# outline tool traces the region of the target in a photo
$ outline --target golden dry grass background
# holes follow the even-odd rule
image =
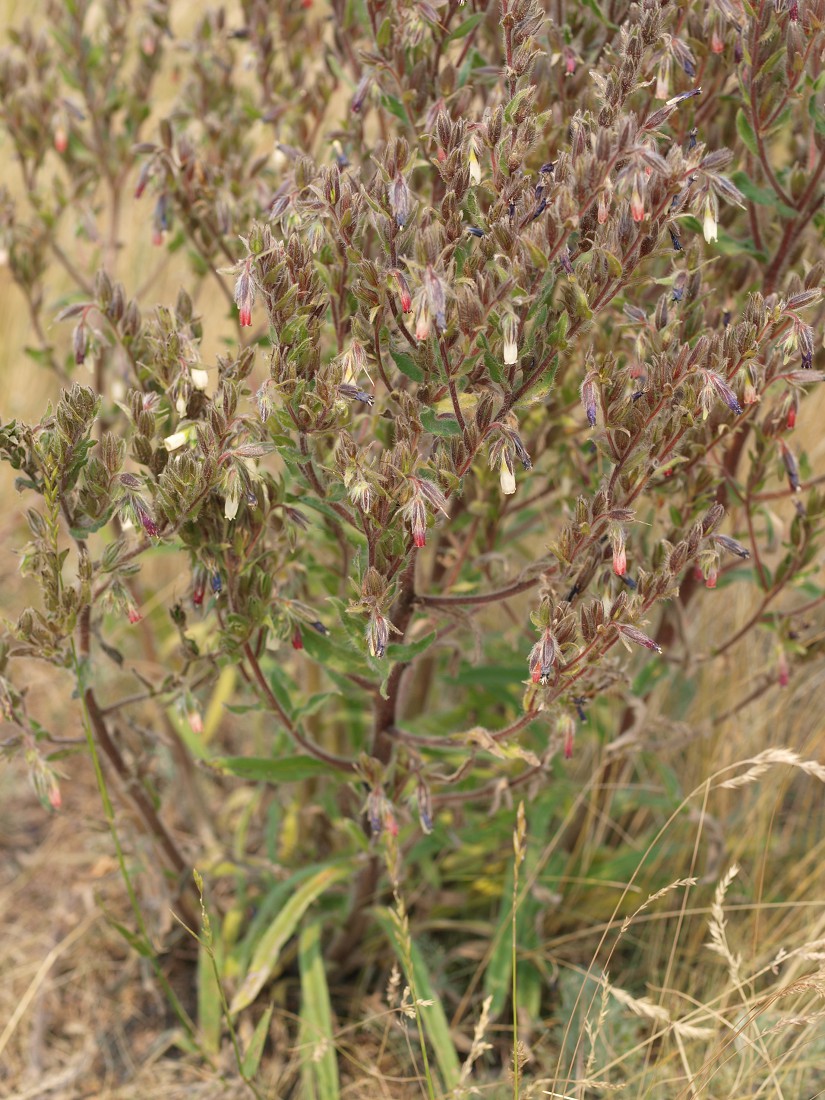
[[[231,1097],[230,1087],[175,1058],[169,1050],[165,1009],[140,961],[106,925],[101,909],[125,916],[123,891],[88,760],[80,755],[65,765],[64,809],[49,817],[36,801],[21,762],[0,763],[0,1096],[20,1100],[53,1098]],[[780,766],[750,788],[723,792],[706,805],[696,799],[692,838],[716,836],[719,874],[736,861],[756,887],[759,905],[737,911],[730,936],[746,958],[768,957],[781,947],[825,937],[825,807],[819,783]],[[678,761],[685,790],[700,786],[714,771],[775,745],[791,748],[807,759],[825,760],[822,669],[796,675],[784,691],[775,690],[721,726],[713,722],[758,674],[775,665],[776,655],[767,636],[753,632],[720,662],[707,665],[678,732],[667,735],[685,742]],[[36,419],[59,390],[55,381],[21,352],[32,339],[22,301],[5,268],[0,268],[0,417]],[[643,926],[651,960],[672,960],[672,966],[659,968],[676,991],[691,968],[718,965],[704,953],[707,914],[679,913],[678,907]],[[0,469],[0,611],[13,618],[29,594],[19,578],[16,548],[25,537],[19,520],[26,502],[13,490],[11,470]],[[752,613],[753,591],[738,585],[704,596],[686,631],[693,662]],[[81,733],[76,707],[66,705],[68,681],[44,666],[32,665],[27,671],[30,711],[67,738]],[[149,242],[148,210],[136,206],[124,219],[120,277],[133,285],[159,262]],[[795,442],[808,450],[814,471],[825,468],[824,397],[807,400]],[[186,270],[183,256],[171,259],[156,286],[156,300],[172,302]],[[24,5],[7,0],[0,8],[5,27],[27,13],[35,23],[46,18],[43,0]],[[206,347],[215,350],[219,334],[209,321],[213,290],[207,286],[197,306],[206,318]],[[0,179],[19,191],[20,183],[9,156],[0,149]],[[785,533],[793,514],[791,501],[781,501],[775,508],[776,527]],[[682,866],[668,868],[672,877],[690,874],[693,851],[687,836]],[[200,5],[176,5],[179,18],[195,17]],[[69,330],[55,326],[48,335],[65,345]],[[822,633],[823,621],[815,615],[808,632]],[[353,1086],[347,1096],[376,1095]],[[142,881],[143,893],[151,898],[151,880]],[[813,1044],[811,1059],[822,1055]],[[55,303],[62,288],[54,283]]]

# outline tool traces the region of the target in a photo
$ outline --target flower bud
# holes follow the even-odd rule
[[[397,269],[393,269],[392,275],[397,285],[401,304],[402,312],[406,314],[412,312],[412,298],[409,286],[405,277],[402,272]]]
[[[712,539],[728,552],[746,561],[750,556],[750,552],[748,548],[734,539],[724,534],[714,534]]]
[[[591,427],[595,427],[597,415],[597,398],[596,377],[595,373],[591,371],[586,377],[581,388],[581,397],[588,421]]]
[[[416,798],[420,823],[422,830],[425,834],[431,834],[433,827],[433,820],[432,801],[429,789],[423,781],[419,779],[416,792]]]
[[[794,455],[784,442],[785,441],[779,440],[782,458],[786,471],[790,488],[796,492],[801,492],[801,485],[797,461]]]
[[[637,628],[631,625],[625,624],[616,624],[618,630],[621,636],[628,639],[638,645],[658,653],[662,652],[661,646],[652,639]]]
[[[409,218],[410,210],[410,194],[408,185],[402,174],[398,173],[389,185],[389,203],[398,227],[403,227]]]
[[[532,682],[536,684],[541,683],[545,685],[560,657],[560,652],[555,638],[549,628],[545,628],[539,641],[533,646],[528,659]]]

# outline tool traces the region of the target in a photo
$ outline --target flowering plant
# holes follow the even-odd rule
[[[119,780],[174,877],[201,857],[167,825],[176,786],[157,771],[158,739],[145,732],[127,751],[116,729],[134,714],[163,729],[192,815],[201,814],[203,784],[266,783],[277,815],[318,813],[301,840],[280,843],[304,912],[325,890],[333,935],[326,959],[345,967],[366,940],[374,900],[418,865],[472,814],[506,812],[514,791],[536,800],[575,755],[574,736],[616,738],[691,643],[681,624],[735,580],[752,587],[755,612],[704,639],[702,660],[727,652],[752,629],[770,630],[783,672],[815,656],[796,621],[824,598],[815,568],[824,529],[821,480],[796,441],[812,387],[821,380],[822,88],[823,4],[582,4],[553,19],[536,0],[282,4],[243,0],[241,20],[211,12],[184,34],[174,5],[150,3],[138,14],[78,1],[52,6],[53,32],[16,31],[0,63],[3,126],[24,178],[25,196],[3,191],[0,214],[7,265],[30,314],[34,356],[62,388],[42,417],[0,426],[0,454],[31,504],[21,566],[40,592],[6,629],[2,666],[3,713],[46,801],[58,805],[59,756],[16,685],[14,667],[37,658],[74,673],[91,755]],[[253,920],[234,970],[233,1016],[254,1002],[280,961]],[[134,267],[144,235],[181,285],[173,305],[154,305],[161,283]],[[240,888],[265,900],[273,884],[263,871]],[[159,655],[145,674],[132,663],[138,646]],[[354,875],[349,898],[333,888]]]

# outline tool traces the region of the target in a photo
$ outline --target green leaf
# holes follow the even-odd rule
[[[549,368],[537,379],[532,383],[526,392],[522,395],[517,403],[517,407],[525,407],[544,400],[552,390],[558,366],[558,356],[555,356]]]
[[[313,694],[305,703],[296,708],[295,713],[296,719],[312,715],[322,708],[330,699],[340,699],[340,693],[331,691],[329,692],[321,692]]]
[[[534,94],[532,86],[529,85],[519,90],[505,108],[504,113],[504,118],[507,123],[512,123],[521,105],[526,99]]]
[[[421,367],[418,366],[411,356],[399,351],[395,351],[391,349],[391,355],[396,365],[400,371],[412,380],[418,382],[423,382],[425,379],[425,374]]]
[[[759,155],[757,140],[755,133],[745,113],[743,108],[740,107],[736,116],[736,128],[740,138],[746,147],[754,156],[758,157]]]
[[[393,662],[407,662],[411,661],[429,648],[438,636],[435,630],[418,641],[404,644],[388,644],[386,651],[386,659]]]
[[[242,1060],[241,1067],[242,1074],[246,1080],[252,1080],[258,1072],[268,1034],[274,1006],[270,1005],[256,1025],[254,1032]]]
[[[390,95],[381,95],[381,104],[388,110],[406,126],[412,126],[411,122],[404,105],[400,100]]]
[[[817,102],[817,98],[814,94],[808,101],[808,113],[813,123],[816,133],[820,135],[825,135],[825,110],[822,104]]]
[[[221,757],[208,761],[209,766],[228,774],[251,781],[278,784],[302,781],[323,774],[331,774],[330,766],[311,756],[298,755],[276,759],[238,756],[234,757]]]
[[[497,383],[501,383],[502,375],[501,366],[499,360],[489,352],[484,352],[484,363],[492,380]]]
[[[418,1000],[433,1001],[428,1005],[417,1006],[416,1011],[420,1013],[425,1033],[433,1050],[443,1080],[444,1090],[449,1091],[458,1085],[460,1074],[460,1065],[443,1006],[434,988],[418,948],[410,940],[409,945],[400,941],[398,930],[389,909],[378,909],[375,916],[396,951],[397,956],[405,971],[407,979]],[[407,972],[405,960],[408,945],[412,962],[412,974]]]
[[[618,31],[619,27],[608,19],[597,0],[582,0],[585,6],[589,8],[605,26],[614,31]]]
[[[302,1076],[305,1082],[304,1093],[307,1097],[315,1095],[321,1100],[337,1100],[340,1092],[337,1063],[333,1034],[331,1005],[320,941],[321,923],[317,922],[304,928],[300,934],[298,947],[301,982],[301,1036]]]
[[[73,538],[81,541],[87,538],[91,534],[95,533],[100,530],[110,521],[114,508],[109,507],[104,513],[103,516],[98,519],[90,521],[89,526],[78,526],[70,528],[70,532]]]
[[[436,414],[433,409],[423,409],[420,415],[421,422],[425,429],[435,435],[441,437],[461,436],[461,429],[455,417],[451,414],[441,415]]]
[[[480,12],[470,16],[456,28],[445,38],[444,45],[457,40],[467,37],[486,17],[486,12]]]
[[[796,217],[798,212],[782,203],[771,188],[761,188],[754,184],[746,174],[742,171],[734,173],[730,178],[747,199],[758,205],[770,206],[778,210],[783,216],[792,218]]]
[[[347,860],[340,864],[323,868],[302,884],[282,908],[264,934],[254,953],[249,970],[230,1007],[230,1011],[233,1015],[252,1004],[261,990],[277,970],[282,949],[295,932],[298,924],[309,906],[333,885],[351,876],[353,869],[353,861]]]

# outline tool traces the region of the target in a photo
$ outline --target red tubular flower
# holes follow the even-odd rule
[[[159,537],[160,533],[160,528],[146,511],[141,508],[137,511],[142,527],[147,535],[154,538]]]
[[[303,645],[302,634],[300,628],[296,626],[291,639],[292,648],[297,651],[304,649]]]
[[[393,269],[392,275],[397,285],[403,314],[412,312],[412,297],[409,286],[405,277],[399,269]]]
[[[626,572],[627,566],[624,531],[620,528],[614,528],[611,532],[610,538],[612,546],[613,558],[613,569],[617,576],[623,576]]]
[[[249,327],[252,323],[252,308],[254,304],[255,287],[251,275],[251,257],[245,263],[242,271],[237,280],[234,293],[234,299],[239,311],[239,322],[241,327]]]
[[[787,659],[784,651],[780,651],[778,665],[778,675],[777,679],[779,686],[784,688],[788,685],[790,678],[790,671]]]
[[[643,198],[638,188],[634,186],[630,202],[632,218],[637,223],[643,221],[645,217],[645,210]]]

